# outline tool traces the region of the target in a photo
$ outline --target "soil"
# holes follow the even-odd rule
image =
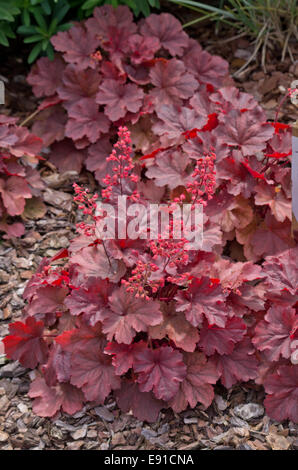
[[[234,387],[229,393],[222,387],[217,387],[215,401],[206,411],[200,406],[178,414],[168,410],[161,412],[158,421],[153,424],[142,423],[129,414],[122,414],[112,396],[101,407],[89,405],[72,417],[62,414],[52,420],[38,417],[32,413],[31,400],[26,395],[34,372],[25,369],[15,362],[5,360],[0,356],[0,450],[23,449],[53,449],[78,450],[89,449],[106,450],[111,449],[134,450],[173,449],[188,450],[192,449],[263,450],[298,450],[298,426],[290,422],[279,424],[272,421],[265,415],[262,405],[264,393],[262,388],[250,383]],[[53,166],[45,163],[40,171],[49,185],[44,194],[47,211],[43,218],[36,220],[25,220],[26,234],[20,239],[0,241],[0,340],[7,334],[9,322],[21,319],[23,305],[22,294],[26,283],[44,256],[52,256],[59,250],[67,246],[74,233],[78,215],[72,201],[72,185],[74,181],[94,189],[95,183],[91,174],[87,172],[79,176],[71,172],[60,176]],[[243,91],[253,94],[266,111],[269,120],[274,120],[278,106],[290,85],[298,76],[298,60],[294,63],[288,58],[281,64],[277,56],[268,56],[266,73],[262,68],[258,57],[234,82]],[[25,80],[30,67],[26,64],[27,50],[22,44],[14,44],[9,50],[1,48],[1,67],[0,79],[6,83],[6,103],[1,108],[1,113],[17,116],[22,120],[31,114],[38,104]],[[197,38],[203,47],[213,54],[220,55],[229,61],[232,75],[243,65],[253,51],[253,46],[246,37],[225,42],[227,35],[215,37],[212,26],[201,25],[188,31],[193,37]],[[297,109],[288,99],[279,112],[278,119],[282,122],[291,123],[297,119]],[[184,22],[190,19],[177,8],[176,16]]]

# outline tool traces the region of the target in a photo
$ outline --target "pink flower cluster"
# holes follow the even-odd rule
[[[95,213],[96,207],[96,201],[98,198],[98,194],[90,195],[88,188],[82,188],[74,182],[73,186],[76,194],[77,195],[73,197],[75,202],[79,203],[78,208],[83,211],[83,214],[92,217],[93,222],[89,224],[84,223],[86,222],[81,222],[76,225],[78,229],[82,231],[86,236],[90,237],[94,235],[96,218]]]
[[[194,180],[187,183],[186,186],[187,192],[191,194],[191,199],[193,204],[201,204],[206,207],[207,203],[204,196],[209,200],[213,197],[216,185],[215,170],[215,162],[216,156],[214,152],[211,152],[210,155],[206,155],[206,157],[198,160],[195,168],[190,177]]]
[[[107,162],[114,162],[112,169],[113,175],[107,174],[102,181],[106,186],[102,191],[102,198],[109,200],[113,191],[113,187],[119,187],[120,195],[124,195],[123,180],[128,179],[133,183],[137,183],[139,177],[131,172],[134,167],[132,159],[132,151],[130,134],[127,128],[124,126],[119,128],[118,135],[118,140],[115,144],[111,154],[107,159]],[[139,196],[137,191],[134,191],[130,198],[132,200],[137,200]]]
[[[134,294],[136,298],[141,298],[145,300],[150,300],[148,293],[156,293],[161,286],[165,284],[164,283],[163,279],[158,280],[154,280],[150,279],[152,274],[159,270],[158,266],[157,266],[152,262],[145,262],[142,260],[137,260],[136,264],[134,268],[131,272],[132,276],[129,277],[128,280],[122,279],[121,282],[125,287],[127,292]]]

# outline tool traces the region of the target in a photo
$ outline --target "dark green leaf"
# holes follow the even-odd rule
[[[48,28],[48,26],[46,22],[42,13],[42,9],[38,7],[37,7],[33,9],[33,14],[38,24],[43,31],[46,32]]]
[[[46,15],[50,15],[51,13],[51,7],[48,1],[49,0],[43,0],[41,4],[41,6]]]
[[[22,25],[17,28],[17,32],[21,34],[32,34],[36,33],[36,26],[28,26]]]
[[[24,39],[24,43],[31,43],[39,41],[40,41],[44,38],[39,34],[32,36],[30,36]]]
[[[48,44],[46,51],[47,55],[50,60],[53,60],[54,58],[54,50],[52,45],[49,41]]]
[[[40,42],[34,46],[29,55],[28,59],[28,63],[30,64],[34,62],[40,53],[42,49],[42,45]]]

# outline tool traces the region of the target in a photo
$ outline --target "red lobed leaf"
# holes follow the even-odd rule
[[[213,388],[211,384],[215,384],[219,378],[219,374],[212,362],[208,362],[205,356],[199,352],[191,353],[184,353],[183,358],[187,368],[186,376],[181,383],[177,394],[171,399],[170,404],[174,411],[178,413],[186,409],[189,403],[191,408],[194,408],[198,402],[203,404],[205,408],[209,407],[213,400],[214,396]]]
[[[115,394],[118,406],[125,413],[132,411],[134,415],[138,419],[142,421],[152,422],[156,422],[158,417],[159,412],[165,405],[161,400],[157,400],[153,395],[152,392],[141,392],[137,383],[123,381],[122,385],[120,390],[116,390]]]
[[[159,303],[153,300],[143,301],[145,299],[137,298],[132,294],[127,292],[124,286],[119,289],[115,290],[109,298],[109,307],[110,309],[103,313],[103,332],[106,333],[108,340],[111,341],[114,336],[118,343],[130,344],[135,336],[136,332],[147,331],[148,326],[152,326],[161,323],[162,319],[162,315],[160,310]]]
[[[119,377],[115,375],[115,370],[111,363],[111,358],[104,354],[101,348],[94,344],[89,346],[88,349],[78,349],[72,357],[71,368],[71,383],[76,386],[82,389],[86,399],[91,401],[95,401],[102,404],[112,390],[119,388],[121,383]]]
[[[122,260],[115,260],[110,257],[108,258],[106,253],[102,245],[84,247],[77,253],[71,256],[71,262],[78,265],[82,271],[85,276],[103,279],[108,279],[112,282],[118,282],[126,272],[126,267]]]
[[[108,293],[111,289],[106,281],[98,281],[91,284],[90,287],[80,287],[71,291],[69,296],[66,297],[65,304],[70,311],[71,315],[76,316],[82,314],[85,321],[87,321],[93,327],[98,321],[103,319],[107,309],[108,297]]]
[[[52,343],[49,356],[47,363],[42,367],[42,371],[45,378],[46,382],[49,387],[54,386],[59,382],[69,382],[70,378],[71,352],[63,350],[61,346],[57,343]]]
[[[54,164],[58,169],[62,173],[69,171],[75,171],[78,173],[80,173],[86,155],[86,151],[82,150],[78,150],[73,144],[72,140],[66,138],[59,142],[55,142],[51,147],[51,152],[49,156],[50,162]]]
[[[147,170],[146,175],[147,178],[153,178],[155,183],[157,187],[167,186],[171,189],[181,186],[185,185],[187,178],[186,167],[188,163],[188,160],[185,154],[180,151],[170,151],[164,151],[160,153],[156,163]]]
[[[221,286],[217,283],[213,283],[212,280],[206,277],[202,277],[201,279],[193,279],[187,290],[179,291],[175,298],[177,301],[177,311],[184,312],[187,319],[194,327],[202,326],[204,318],[205,317],[210,325],[214,324],[220,327],[224,327],[227,319],[227,311],[225,305],[225,300],[226,296],[223,292]]]
[[[274,256],[270,256],[265,259],[264,266],[264,271],[267,277],[265,281],[265,285],[267,289],[267,297],[272,301],[279,304],[294,305],[298,300],[298,272],[297,268],[298,258],[298,248],[296,247],[289,250],[284,251],[278,255]]]
[[[261,351],[265,351],[268,358],[272,361],[278,361],[281,356],[287,359],[291,357],[291,341],[296,330],[298,330],[298,318],[295,309],[293,308],[281,306],[272,306],[267,312],[264,318],[264,321],[258,323],[255,329],[255,334],[252,340],[253,344]]]
[[[173,104],[180,104],[182,99],[186,99],[191,97],[198,86],[198,83],[192,74],[188,73],[185,68],[183,62],[175,59],[171,59],[166,62],[158,62],[151,68],[149,76],[152,84],[156,87],[150,91],[149,95],[155,102],[155,104],[162,103],[166,105]]]
[[[30,72],[27,78],[28,83],[33,87],[33,91],[36,97],[50,96],[54,95],[61,83],[62,78],[62,74],[65,67],[65,63],[61,58],[56,56],[53,61],[46,57],[42,57],[35,63]]]
[[[157,107],[156,113],[159,119],[157,123],[153,125],[152,130],[160,136],[162,145],[166,146],[185,142],[183,135],[191,129],[200,128],[206,124],[206,118],[202,113],[198,114],[195,110],[184,107],[181,108],[177,106],[163,104]]]
[[[25,307],[26,314],[42,320],[49,324],[53,324],[56,319],[56,315],[57,311],[63,309],[63,303],[67,293],[68,289],[64,287],[60,287],[50,286],[44,285],[46,286],[38,287],[33,296],[30,300],[30,303]]]
[[[72,385],[67,383],[59,384],[55,387],[49,387],[41,376],[32,381],[28,394],[30,398],[35,398],[33,405],[33,412],[42,417],[53,417],[62,407],[62,410],[69,414],[74,414],[82,408],[84,398],[82,392]]]
[[[128,40],[130,52],[130,59],[132,63],[136,64],[140,64],[143,62],[151,60],[154,56],[156,52],[160,49],[160,43],[158,39],[154,37],[145,37],[138,34],[130,36]]]
[[[228,355],[214,355],[212,358],[221,377],[222,384],[228,389],[233,385],[239,381],[246,381],[257,378],[258,372],[258,362],[254,354],[254,348],[250,342],[249,338],[245,337],[244,340],[236,345],[232,353]]]
[[[176,312],[174,308],[169,304],[162,307],[163,313],[163,321],[158,325],[149,327],[149,334],[152,339],[162,339],[166,336],[175,343],[176,346],[188,352],[194,352],[199,339],[198,329],[194,327],[185,319],[184,315],[179,312]]]
[[[246,324],[239,318],[236,317],[228,319],[224,328],[219,327],[214,325],[209,326],[205,323],[203,327],[200,331],[200,338],[199,345],[203,350],[207,356],[210,356],[217,352],[221,355],[226,354],[231,354],[234,349],[236,343],[240,342],[243,338],[246,333]]]
[[[268,394],[264,402],[267,414],[274,420],[281,421],[288,419],[292,420],[294,423],[298,423],[298,367],[285,365],[278,368],[276,373],[268,376],[265,380],[264,383],[265,390]]]
[[[265,123],[265,120],[263,116],[257,117],[254,112],[249,111],[242,113],[238,110],[232,109],[225,117],[223,122],[216,128],[215,132],[219,139],[230,146],[239,146],[244,156],[245,155],[252,155],[259,151],[263,151],[266,146],[266,141],[268,141],[273,134],[273,130],[270,124]]]
[[[88,67],[95,69],[97,64],[91,56],[99,45],[100,43],[98,36],[85,29],[82,25],[77,24],[67,31],[61,31],[51,38],[51,42],[57,51],[61,51],[66,62],[76,65],[77,69],[82,70]]]
[[[171,55],[181,56],[184,50],[188,45],[188,36],[182,29],[180,22],[173,16],[167,13],[163,13],[159,14],[152,14],[146,18],[141,27],[141,33],[146,37],[157,39],[163,48],[169,51]]]
[[[192,39],[189,39],[189,45],[186,53],[183,57],[183,60],[188,69],[200,82],[217,87],[222,86],[225,78],[228,76],[228,62],[218,56],[214,56],[203,50],[196,40]]]
[[[73,104],[74,104],[79,100],[85,98],[93,98],[94,101],[100,82],[101,82],[101,78],[98,71],[88,68],[85,70],[80,70],[74,65],[69,64],[65,68],[62,78],[62,82],[57,89],[58,96],[63,100],[64,107],[69,110]]]
[[[6,208],[9,215],[13,216],[22,214],[24,210],[25,206],[25,199],[31,198],[32,194],[28,185],[25,179],[21,177],[15,176],[10,176],[6,181],[0,178],[0,192],[2,197],[3,203]]]
[[[136,84],[123,84],[111,79],[105,79],[99,87],[96,97],[96,103],[105,105],[105,113],[111,121],[116,121],[125,116],[128,111],[135,112],[139,111],[142,105],[144,93]]]
[[[71,138],[75,141],[85,137],[92,143],[95,143],[103,133],[107,133],[110,127],[110,123],[107,117],[102,113],[98,111],[98,107],[92,98],[84,98],[73,105],[69,111],[69,119],[66,125],[65,131],[65,135]]]
[[[30,317],[26,319],[26,323],[19,322],[15,322],[9,325],[10,334],[3,339],[3,341],[5,348],[5,352],[8,357],[14,360],[18,360],[23,366],[33,369],[39,364],[47,361],[48,351],[47,345],[42,337],[44,326],[42,321],[37,322],[34,318]]]
[[[152,390],[158,399],[169,400],[178,392],[180,382],[182,382],[186,375],[186,367],[183,361],[183,357],[181,353],[168,346],[164,346],[157,349],[146,349],[136,354],[133,367],[138,374],[138,378],[137,380],[140,385],[140,390],[143,392],[148,392]]]
[[[136,353],[145,349],[146,347],[145,342],[141,341],[141,342],[129,344],[108,343],[104,351],[107,355],[112,355],[112,363],[115,368],[115,373],[118,375],[122,375],[126,373],[129,369],[133,367],[134,359]]]

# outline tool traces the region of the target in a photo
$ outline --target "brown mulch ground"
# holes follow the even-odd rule
[[[99,450],[174,449],[186,450],[195,449],[267,450],[271,449],[290,450],[298,449],[298,426],[288,422],[281,424],[274,423],[264,413],[262,403],[264,396],[262,388],[250,383],[235,387],[229,393],[222,387],[217,387],[215,401],[207,411],[199,406],[195,409],[176,414],[169,410],[160,413],[158,422],[150,425],[139,421],[130,415],[121,413],[112,397],[107,400],[104,406],[87,406],[73,417],[62,415],[53,420],[38,417],[33,414],[30,399],[26,396],[33,373],[13,362],[6,362],[0,357],[0,450],[21,449],[95,449]],[[41,172],[49,186],[44,195],[48,213],[39,220],[26,220],[26,234],[22,239],[10,241],[0,240],[0,340],[7,334],[9,322],[21,319],[23,305],[22,294],[26,283],[44,256],[52,256],[60,249],[68,246],[69,239],[73,236],[77,214],[72,202],[72,183],[75,181],[93,187],[95,182],[88,172],[79,177],[73,173],[58,175],[52,165],[45,165]],[[298,78],[298,62],[292,64],[288,58],[282,65],[276,57],[270,57],[265,74],[258,62],[254,62],[235,82],[240,89],[253,94],[267,112],[268,119],[274,119],[278,105],[292,81]],[[23,57],[16,52],[19,48],[1,57],[0,79],[6,82],[6,104],[0,111],[23,118],[35,110],[37,101],[33,98],[25,79],[27,69]],[[225,43],[214,37],[211,28],[191,29],[192,36],[199,38],[202,46],[212,53],[222,55],[231,65],[232,74],[241,67],[254,49],[246,38]],[[278,116],[281,122],[293,122],[297,117],[297,110],[288,99]]]

